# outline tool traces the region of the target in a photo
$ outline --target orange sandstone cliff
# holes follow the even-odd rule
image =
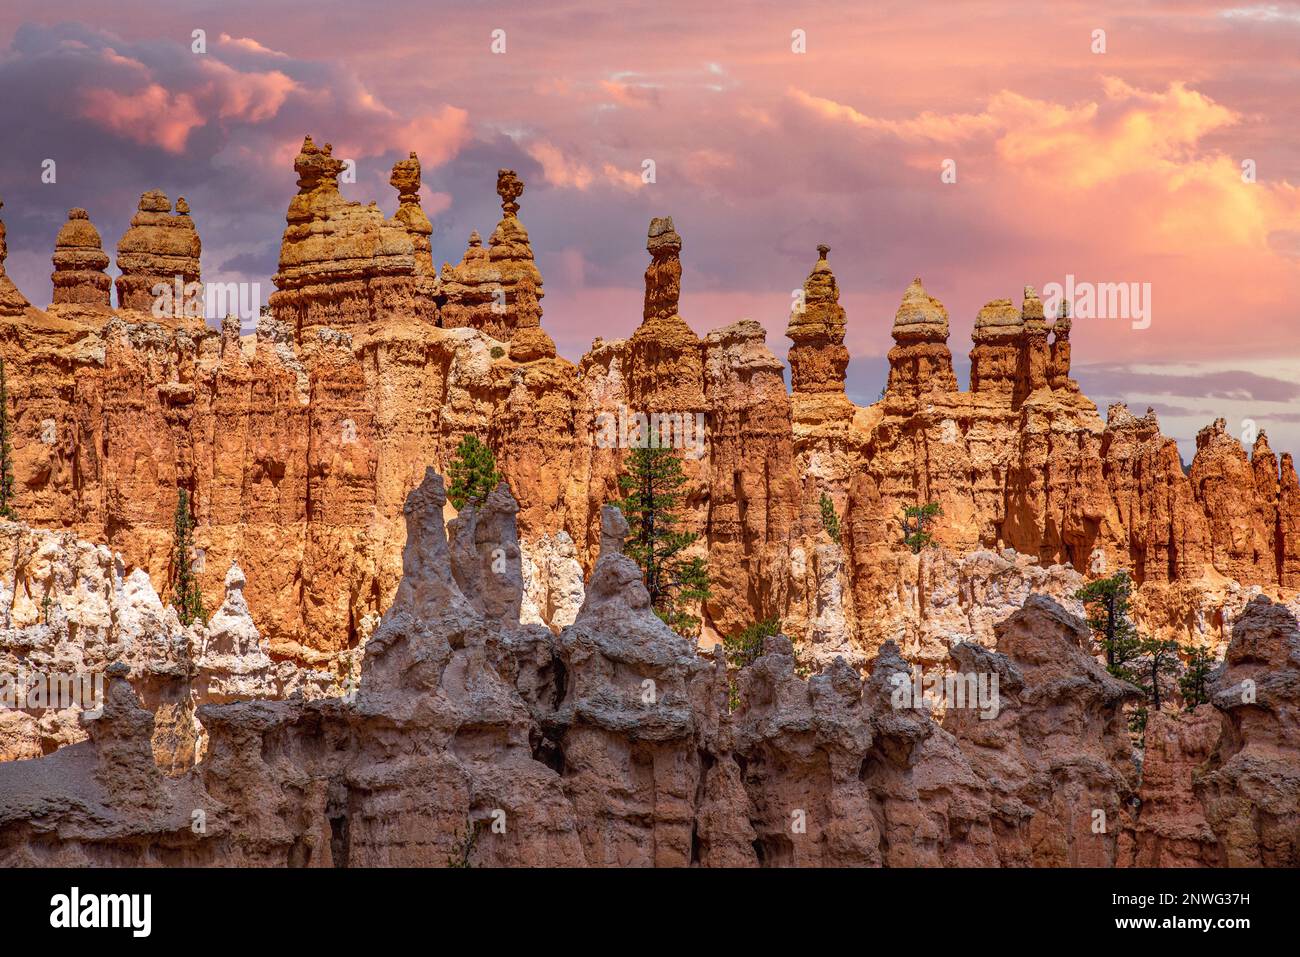
[[[1157,763],[1139,784],[1122,710],[1140,692],[1110,675],[1087,651],[1086,626],[1049,597],[1034,594],[997,626],[994,647],[963,640],[949,650],[955,667],[998,690],[987,711],[949,710],[942,720],[898,697],[912,670],[893,641],[883,643],[864,677],[839,656],[801,678],[793,643],[783,635],[767,638],[757,661],[729,673],[720,645],[710,660],[655,616],[638,568],[623,551],[627,524],[615,506],[602,509],[598,553],[577,618],[558,633],[520,620],[524,579],[516,525],[518,504],[504,485],[445,525],[443,480],[431,470],[406,499],[403,574],[391,607],[365,648],[358,686],[343,697],[234,700],[216,694],[196,712],[208,741],[195,766],[169,775],[159,766],[157,717],[141,702],[124,661],[109,664],[102,712],[80,718],[88,737],[43,757],[0,763],[0,866],[227,865],[312,866],[1116,866],[1159,863],[1299,864],[1300,769],[1294,732],[1300,672],[1300,636],[1293,613],[1260,597],[1240,614],[1208,704],[1191,717],[1155,716],[1145,752]],[[242,575],[232,575],[212,662],[229,655],[240,617]]]
[[[26,523],[104,545],[169,595],[173,514],[179,488],[193,499],[204,603],[219,606],[232,562],[244,571],[247,608],[273,659],[346,674],[397,593],[405,537],[401,506],[428,465],[443,469],[461,436],[474,432],[489,443],[517,501],[524,619],[559,629],[573,622],[599,550],[602,506],[615,497],[624,449],[596,439],[618,417],[654,413],[703,428],[687,456],[687,523],[713,573],[713,592],[701,611],[704,644],[775,615],[808,661],[865,664],[891,639],[911,661],[942,663],[954,638],[994,644],[994,624],[1035,592],[1065,602],[1086,577],[1128,567],[1140,583],[1136,608],[1148,631],[1223,648],[1236,617],[1256,593],[1282,599],[1300,586],[1300,488],[1290,454],[1277,458],[1262,435],[1248,454],[1218,423],[1203,431],[1189,471],[1154,419],[1114,405],[1103,418],[1070,377],[1069,316],[1046,317],[1036,293],[988,302],[976,318],[968,392],[954,378],[946,308],[916,279],[904,291],[894,322],[888,381],[880,402],[859,408],[844,393],[846,316],[827,247],[821,246],[789,319],[790,386],[760,324],[747,320],[700,334],[679,310],[684,241],[667,216],[650,222],[643,321],[627,340],[597,340],[576,365],[559,356],[543,325],[543,286],[519,205],[525,186],[511,169],[497,174],[503,215],[486,244],[475,233],[461,262],[434,270],[415,154],[395,164],[396,215],[342,198],[337,187],[342,163],[307,137],[295,161],[299,190],[289,203],[274,292],[251,332],[231,317],[212,330],[191,306],[198,285],[201,211],[150,190],[117,248],[117,307],[109,303],[108,258],[86,209],[72,209],[54,244],[52,304],[34,309],[0,270],[0,347],[9,379],[18,513]],[[915,555],[902,544],[902,509],[936,501],[935,546]],[[838,543],[821,530],[820,496],[832,500],[844,527]],[[158,309],[160,287],[181,291],[168,310]]]

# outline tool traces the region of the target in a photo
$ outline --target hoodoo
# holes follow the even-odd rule
[[[51,278],[54,288],[52,304],[57,305],[70,305],[105,310],[110,306],[112,281],[105,271],[109,265],[109,257],[103,252],[100,234],[91,222],[85,209],[75,208],[68,211],[68,220],[58,233],[53,258],[54,273]]]
[[[1275,453],[1263,436],[1246,450],[1222,424],[1204,431],[1189,475],[1155,418],[1114,406],[1104,421],[1070,377],[1070,317],[1048,318],[1036,291],[986,304],[974,323],[970,390],[960,389],[953,371],[947,310],[918,278],[908,285],[893,316],[889,371],[881,401],[859,406],[846,395],[848,318],[823,244],[789,313],[789,384],[757,321],[732,321],[699,336],[682,315],[683,239],[670,216],[650,220],[642,318],[628,339],[596,339],[577,365],[561,357],[542,325],[540,276],[518,211],[524,184],[507,168],[496,175],[503,217],[486,245],[474,234],[462,264],[432,273],[432,225],[420,204],[420,159],[408,153],[392,166],[395,215],[339,195],[342,160],[307,136],[294,160],[298,191],[289,203],[274,296],[250,336],[233,320],[212,329],[195,316],[176,322],[152,316],[152,284],[198,281],[199,236],[185,203],[147,192],[120,247],[119,308],[108,305],[104,253],[84,212],[72,209],[55,245],[52,309],[36,311],[0,271],[0,346],[10,391],[15,510],[26,520],[103,544],[168,594],[178,489],[186,489],[203,564],[195,571],[206,609],[223,607],[232,562],[245,574],[238,596],[274,664],[330,675],[337,688],[354,673],[401,582],[404,501],[429,466],[444,468],[467,433],[487,442],[516,502],[522,617],[555,632],[573,622],[599,551],[602,507],[618,497],[628,449],[598,445],[601,423],[655,415],[693,424],[680,519],[712,573],[710,596],[698,610],[703,646],[775,617],[805,662],[866,666],[890,640],[915,664],[943,667],[951,634],[990,644],[995,623],[1037,592],[1069,606],[1086,577],[1128,568],[1136,579],[1135,614],[1148,633],[1222,650],[1250,588],[1288,602],[1300,581],[1300,492],[1291,455]],[[937,504],[928,532],[934,547],[913,552],[900,529],[904,508]],[[179,743],[182,710],[157,719]]]
[[[174,215],[168,197],[159,190],[151,190],[141,196],[137,211],[117,247],[117,266],[121,274],[116,281],[119,308],[142,313],[172,328],[200,328],[203,323],[203,295],[199,285],[201,243],[187,204],[183,197],[177,200]]]
[[[535,263],[528,232],[518,216],[524,185],[513,169],[498,170],[497,192],[501,199],[503,216],[490,236],[488,246],[485,250],[476,230],[471,236],[468,247],[460,265],[443,264],[442,279],[446,303],[443,309],[443,322],[448,328],[467,327],[480,330],[501,341],[509,341],[520,324],[521,305],[516,287],[525,279],[531,283],[533,304],[537,304],[543,296],[542,277]]]

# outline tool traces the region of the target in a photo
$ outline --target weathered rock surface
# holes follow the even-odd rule
[[[463,434],[476,434],[491,446],[516,500],[530,614],[558,629],[576,613],[573,567],[526,563],[563,535],[573,544],[573,560],[589,575],[598,552],[601,506],[616,497],[627,444],[597,445],[607,417],[660,414],[692,426],[684,523],[713,570],[713,592],[701,610],[703,644],[774,615],[812,661],[868,662],[889,639],[920,660],[938,661],[949,638],[978,630],[938,615],[927,633],[928,591],[922,564],[902,543],[902,509],[935,501],[934,543],[956,556],[1010,549],[1063,584],[1057,565],[1090,577],[1127,567],[1137,579],[1140,622],[1152,633],[1224,647],[1245,587],[1285,600],[1300,586],[1300,492],[1291,455],[1277,457],[1262,438],[1248,454],[1221,426],[1206,430],[1189,471],[1154,418],[1115,405],[1104,420],[1069,377],[1069,316],[1049,322],[1034,291],[986,305],[976,321],[970,391],[960,391],[953,376],[946,309],[917,279],[905,291],[894,319],[889,378],[880,402],[859,408],[844,395],[847,317],[823,247],[789,317],[791,388],[758,323],[746,319],[698,336],[679,311],[683,240],[668,216],[650,222],[643,322],[627,340],[597,340],[577,365],[560,358],[541,324],[541,280],[518,208],[524,184],[508,169],[497,174],[504,215],[487,245],[474,238],[463,262],[434,274],[416,156],[395,163],[396,214],[343,199],[337,184],[343,161],[307,137],[295,161],[299,191],[289,204],[275,291],[253,337],[207,328],[195,317],[152,316],[152,283],[198,280],[199,235],[183,203],[149,191],[119,248],[118,310],[105,311],[103,260],[91,222],[72,211],[55,252],[55,301],[47,311],[33,309],[0,271],[0,346],[10,393],[18,513],[27,521],[103,543],[149,575],[159,594],[170,588],[170,538],[178,488],[190,492],[206,562],[198,577],[208,608],[224,601],[224,572],[234,562],[247,572],[246,603],[272,658],[345,675],[396,592],[404,537],[400,508],[428,463],[444,468]],[[820,526],[820,496],[829,496],[844,531],[837,545]],[[993,585],[970,578],[969,591],[992,596],[984,617],[1005,610]]]
[[[1296,734],[1300,715],[1300,630],[1293,612],[1260,596],[1250,603],[1235,623],[1224,666],[1215,674],[1211,687],[1211,703],[1223,714],[1223,733],[1211,763],[1195,784],[1209,823],[1222,845],[1223,860],[1230,866],[1295,866],[1300,856],[1300,835],[1294,813],[1300,802],[1300,735]]]
[[[244,575],[236,565],[226,575],[226,598],[208,622],[182,626],[174,608],[162,602],[142,568],[129,571],[107,547],[78,540],[72,534],[33,529],[21,523],[0,521],[0,684],[23,692],[17,707],[0,706],[0,762],[37,756],[86,739],[80,715],[103,705],[107,669],[114,661],[126,665],[125,677],[152,716],[152,751],[160,767],[173,775],[193,765],[202,749],[202,729],[194,718],[198,706],[209,701],[284,697],[296,692],[315,698],[338,692],[340,686],[330,674],[302,669],[290,661],[272,662],[243,597]]]
[[[1110,866],[1119,862],[1136,776],[1122,706],[1138,694],[1082,650],[1087,628],[1050,598],[1038,594],[996,626],[996,651],[971,642],[953,646],[951,666],[985,689],[967,701],[948,701],[941,726],[925,702],[899,697],[919,677],[889,641],[864,677],[839,658],[803,679],[788,637],[769,637],[758,660],[730,674],[719,650],[711,661],[654,616],[636,564],[622,553],[627,524],[614,507],[603,509],[600,550],[580,613],[560,634],[516,620],[523,588],[517,559],[494,569],[489,540],[513,541],[515,508],[505,487],[457,517],[446,539],[442,479],[431,471],[407,499],[404,573],[392,605],[366,649],[358,689],[342,698],[205,704],[197,712],[209,739],[204,760],[174,778],[161,774],[150,746],[154,718],[139,703],[124,663],[111,664],[103,715],[83,719],[89,738],[48,756],[0,764],[0,865],[561,866]],[[1228,859],[1295,866],[1297,803],[1293,715],[1300,635],[1286,610],[1261,600],[1243,614],[1214,699],[1224,719],[1223,762],[1197,784],[1210,832],[1195,835]],[[1250,675],[1261,693],[1251,705],[1236,704],[1237,686]],[[1170,801],[1187,800],[1166,774],[1148,782]]]

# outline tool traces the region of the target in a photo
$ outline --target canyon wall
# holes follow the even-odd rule
[[[196,708],[206,703],[251,698],[281,698],[296,694],[315,698],[342,692],[343,686],[334,673],[298,667],[291,661],[272,662],[266,640],[255,627],[243,594],[245,579],[240,567],[231,564],[224,578],[224,598],[207,621],[182,626],[175,608],[163,602],[143,568],[129,571],[106,546],[77,539],[71,533],[32,528],[23,523],[0,520],[0,761],[37,757],[86,739],[81,715],[104,703],[104,672],[114,662],[126,668],[124,675],[153,719],[151,746],[157,765],[166,773],[179,773],[193,766],[204,748],[204,730],[195,718]],[[340,662],[345,677],[358,669],[359,656]]]
[[[992,649],[968,640],[949,649],[954,668],[996,689],[991,700],[947,710],[942,720],[898,694],[917,677],[892,641],[882,645],[865,679],[840,657],[801,678],[792,641],[781,634],[767,639],[758,660],[730,671],[718,646],[711,661],[654,615],[637,566],[622,552],[627,525],[615,507],[602,508],[597,557],[577,619],[559,632],[519,620],[525,590],[514,500],[504,485],[445,528],[443,480],[431,470],[405,501],[403,573],[392,606],[365,648],[359,687],[346,697],[204,703],[196,713],[209,739],[204,759],[186,772],[167,777],[155,762],[155,718],[138,700],[125,662],[112,663],[103,714],[81,719],[89,738],[44,757],[0,764],[0,866],[223,865],[300,866],[1116,866],[1154,862],[1300,865],[1300,761],[1293,732],[1300,667],[1300,635],[1293,614],[1261,597],[1245,607],[1213,683],[1213,701],[1194,715],[1153,719],[1146,750],[1164,763],[1139,786],[1123,710],[1139,690],[1110,676],[1090,654],[1085,623],[1042,594],[995,625]]]
[[[55,242],[52,304],[36,310],[4,275],[0,226],[0,353],[7,371],[19,517],[106,546],[167,596],[173,583],[172,528],[179,489],[193,501],[198,578],[209,610],[221,603],[232,562],[248,573],[243,596],[273,659],[344,674],[397,593],[405,535],[400,508],[428,464],[444,469],[462,435],[475,433],[490,445],[517,501],[526,618],[558,629],[572,622],[598,553],[602,506],[614,498],[626,448],[597,441],[609,424],[653,412],[704,427],[686,453],[686,524],[712,571],[713,592],[702,608],[703,645],[774,615],[810,661],[866,663],[891,639],[912,661],[941,662],[954,635],[992,642],[991,615],[1038,591],[1066,601],[1081,579],[1127,567],[1141,584],[1135,607],[1146,630],[1223,649],[1237,615],[1257,593],[1282,598],[1300,588],[1300,489],[1291,455],[1276,457],[1262,434],[1248,453],[1218,422],[1202,432],[1189,470],[1154,418],[1114,405],[1103,419],[1070,377],[1070,319],[1046,317],[1036,294],[988,302],[975,321],[970,391],[961,391],[952,370],[946,309],[915,279],[895,315],[888,382],[879,402],[859,408],[844,395],[847,322],[827,247],[822,246],[790,316],[790,387],[760,325],[747,319],[698,336],[679,309],[683,239],[666,216],[650,223],[643,321],[627,340],[597,340],[576,365],[558,356],[542,322],[543,283],[520,211],[524,185],[510,169],[497,174],[503,215],[486,244],[474,233],[460,263],[433,267],[416,155],[395,164],[396,214],[344,199],[337,188],[341,162],[308,137],[295,161],[299,192],[291,199],[270,305],[246,335],[233,317],[211,330],[193,303],[201,242],[189,204],[150,190],[118,246],[117,307],[109,303],[108,257],[86,210],[74,208]],[[934,548],[915,554],[903,544],[902,509],[935,501]],[[830,497],[843,525],[838,542],[821,529],[820,497]],[[178,291],[159,309],[158,284]]]

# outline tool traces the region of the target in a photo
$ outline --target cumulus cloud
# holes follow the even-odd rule
[[[585,191],[596,185],[611,185],[626,190],[637,190],[644,184],[639,170],[623,169],[608,161],[597,164],[591,164],[545,140],[537,139],[526,143],[524,149],[539,164],[546,183],[556,187]]]
[[[190,51],[189,42],[129,39],[83,24],[23,25],[15,31],[8,50],[0,53],[0,122],[7,131],[0,171],[12,250],[10,273],[34,302],[48,302],[50,244],[69,207],[85,206],[99,227],[110,255],[143,190],[161,187],[172,198],[187,196],[203,240],[206,277],[268,280],[266,248],[278,241],[294,181],[292,161],[306,132],[337,143],[341,153],[358,160],[370,186],[385,196],[390,163],[416,149],[428,179],[469,145],[475,136],[468,110],[454,104],[423,101],[414,109],[393,109],[347,66],[299,59],[251,37],[222,32],[202,55]],[[57,163],[57,182],[47,185],[19,168],[48,157]],[[449,209],[453,190],[440,189],[427,192],[433,215]]]
[[[1041,6],[1011,2],[873,11],[849,0],[797,0],[752,17],[678,0],[633,0],[617,9],[588,3],[518,9],[508,56],[491,56],[477,7],[447,7],[436,31],[410,30],[428,5],[394,0],[382,17],[354,4],[319,0],[317,26],[236,5],[210,21],[207,59],[189,53],[190,13],[123,9],[113,18],[122,36],[75,24],[18,27],[20,0],[0,11],[0,77],[6,145],[0,165],[13,275],[34,301],[49,293],[49,248],[69,206],[87,206],[111,248],[145,188],[187,195],[204,242],[204,270],[242,270],[265,283],[294,187],[293,156],[307,131],[359,165],[345,196],[393,208],[387,169],[412,148],[422,157],[437,260],[458,261],[471,228],[487,236],[501,211],[493,186],[497,168],[515,167],[528,185],[521,212],[547,280],[544,323],[570,358],[600,335],[629,334],[639,321],[647,220],[671,213],[684,240],[683,315],[699,332],[748,315],[767,326],[773,351],[784,357],[789,298],[827,242],[849,318],[850,388],[867,401],[878,395],[892,316],[907,282],[918,272],[951,312],[955,363],[962,365],[973,316],[984,301],[1055,280],[1151,282],[1154,305],[1151,328],[1135,332],[1127,322],[1075,322],[1075,360],[1161,366],[1235,359],[1195,386],[1223,397],[1155,393],[1167,380],[1134,379],[1154,401],[1196,413],[1281,418],[1283,403],[1265,401],[1267,385],[1234,374],[1261,371],[1259,356],[1300,354],[1300,206],[1293,81],[1272,64],[1295,53],[1295,26],[1265,5],[1238,4],[1234,16],[1207,0],[1143,6],[1104,0],[1083,24]],[[775,18],[808,28],[808,55],[794,56]],[[1108,26],[1111,53],[1087,54],[1091,22]],[[96,119],[70,91],[109,90]],[[42,158],[59,160],[58,185],[38,183]],[[940,182],[942,160],[956,161],[957,183]],[[640,181],[644,158],[657,161],[657,182]],[[1125,394],[1122,372],[1096,382]],[[1257,182],[1242,181],[1242,161],[1258,165]],[[86,0],[68,0],[89,19],[100,15]],[[1195,418],[1178,435],[1195,437]]]

